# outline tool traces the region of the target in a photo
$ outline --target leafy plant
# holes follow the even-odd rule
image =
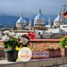
[[[29,38],[27,34],[26,36],[25,34],[20,36],[20,38],[18,34],[16,37],[16,35],[12,36],[14,35],[11,36],[9,33],[9,35],[7,34],[5,35],[4,35],[2,39],[4,43],[4,47],[7,48],[11,48],[13,50],[17,49],[16,48],[24,46],[27,47],[28,42]]]
[[[60,44],[64,49],[67,45],[67,36],[65,36],[61,39]]]
[[[12,48],[10,49],[15,50],[16,46],[19,46],[18,40],[16,38],[12,37],[5,36],[7,37],[5,38],[4,39],[4,47],[7,48]]]

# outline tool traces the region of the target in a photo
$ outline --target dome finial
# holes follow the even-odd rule
[[[49,16],[48,21],[49,26],[51,23],[51,18]]]
[[[20,17],[20,18],[24,16],[23,15],[21,9],[19,7]]]
[[[24,14],[20,13],[20,17],[23,17],[23,15]]]
[[[61,11],[59,11],[58,14],[58,16],[61,16]]]
[[[39,12],[41,15],[41,9],[39,7]]]
[[[31,21],[32,23],[31,18],[29,22],[31,23]]]

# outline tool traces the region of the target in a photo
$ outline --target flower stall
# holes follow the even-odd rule
[[[29,46],[32,50],[33,54],[32,59],[45,59],[50,58],[61,57],[61,52],[59,43],[60,39],[32,39],[34,40],[29,40],[30,44],[29,42]]]
[[[16,44],[15,49],[18,50],[18,51],[21,50],[23,47],[27,47],[30,48],[31,51],[32,51],[32,58],[31,59],[47,59],[47,58],[56,58],[56,57],[61,57],[62,54],[64,53],[62,53],[63,51],[61,51],[62,49],[61,49],[61,46],[64,47],[66,49],[67,46],[66,45],[67,41],[66,41],[67,39],[66,39],[67,37],[65,36],[63,39],[36,39],[36,34],[34,32],[28,32],[27,34],[15,34],[14,36],[13,35],[6,35],[3,37],[3,40],[5,42],[5,39],[7,41],[11,40],[12,37],[15,38],[16,40],[15,40],[16,42],[15,43],[11,43],[11,46],[10,47],[12,46],[12,44],[15,45],[15,43],[18,43]],[[65,55],[66,55],[66,52],[65,52]],[[60,46],[59,44],[61,44]],[[60,42],[60,43],[59,43]],[[5,44],[5,43],[4,43]],[[7,47],[7,46],[6,46]],[[9,49],[10,49],[10,48]]]

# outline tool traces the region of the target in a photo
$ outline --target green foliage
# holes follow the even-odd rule
[[[12,38],[7,41],[4,41],[4,47],[7,48],[17,48],[15,47],[20,45],[19,44],[16,38]]]
[[[64,49],[67,45],[67,38],[65,37],[60,41],[60,44]]]

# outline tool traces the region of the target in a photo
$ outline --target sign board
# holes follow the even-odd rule
[[[18,57],[22,62],[26,62],[30,61],[30,60],[32,56],[32,52],[28,47],[25,47],[21,48],[21,49],[18,53]]]
[[[41,52],[39,51],[37,52],[33,52],[32,54],[32,58],[35,59],[45,59],[49,57],[49,55],[48,51]]]

